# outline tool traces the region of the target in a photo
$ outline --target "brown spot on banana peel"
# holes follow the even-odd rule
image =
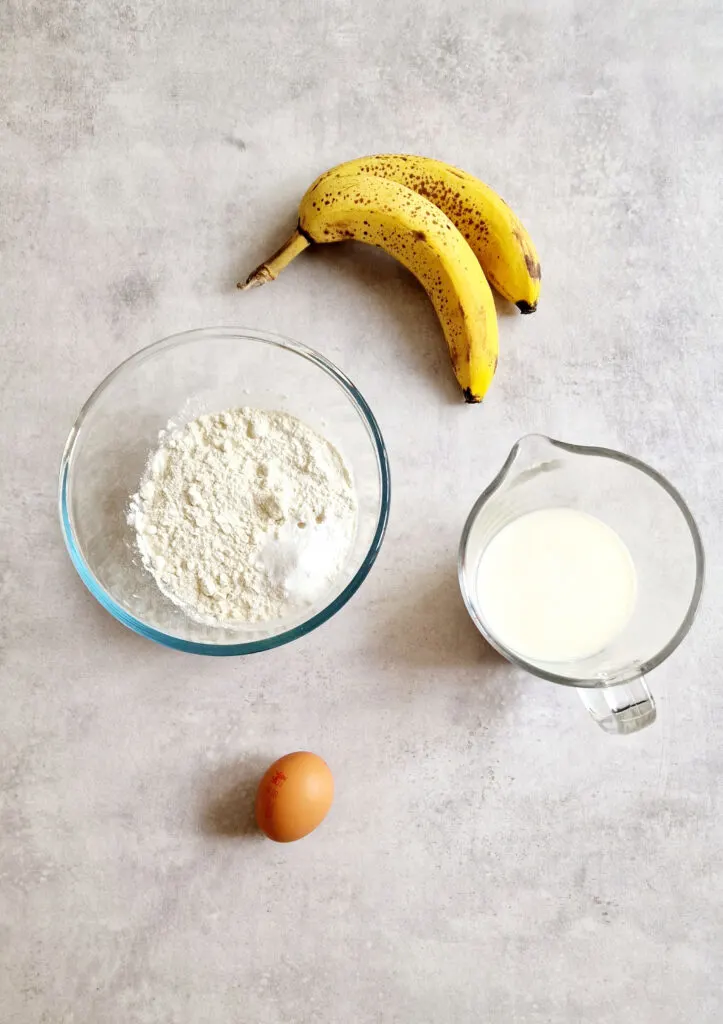
[[[531,279],[539,281],[541,278],[541,268],[539,262],[536,260],[525,251],[524,257],[526,266]]]
[[[528,273],[531,279],[537,281],[541,280],[541,269],[539,261],[535,258],[529,250],[528,241],[524,234],[516,228],[513,228],[513,235],[518,244],[523,255]]]

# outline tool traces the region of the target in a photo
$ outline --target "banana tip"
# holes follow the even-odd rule
[[[482,397],[473,393],[470,387],[464,388],[464,399],[467,404],[478,404],[482,402]]]
[[[535,312],[537,307],[537,303],[531,304],[524,300],[522,300],[516,303],[517,307],[522,314],[530,314]]]

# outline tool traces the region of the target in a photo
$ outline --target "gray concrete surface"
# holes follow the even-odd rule
[[[722,483],[721,368],[723,10],[715,2],[421,2],[50,2],[8,0],[0,6],[0,238],[2,327],[0,841],[0,1022],[88,1022],[514,1024],[714,1024],[723,1018],[721,878],[723,735],[721,554]],[[329,624],[293,646],[243,660],[202,659],[159,648],[120,627],[86,593],[63,550],[56,514],[56,475],[64,439],[85,396],[116,363],[143,345],[176,330],[222,322],[276,329],[323,349],[358,382],[377,414],[390,448],[395,495],[388,538],[375,571],[355,599]],[[462,606],[455,578],[456,545],[467,510],[520,433],[535,431],[624,448],[653,463],[679,485],[700,520],[709,556],[709,584],[699,618],[687,642],[654,677],[660,721],[637,738],[609,739],[589,722],[574,693],[536,681],[489,658]],[[527,222],[544,260],[544,296],[536,317],[502,316],[500,372],[484,408],[460,405],[438,324],[420,288],[396,265],[349,246],[302,259],[274,286],[242,296],[233,283],[285,237],[300,193],[319,171],[345,157],[386,150],[422,151],[457,163],[495,184]],[[262,765],[298,747],[327,757],[338,781],[335,806],[322,830],[299,845],[278,848],[249,832],[248,801]]]

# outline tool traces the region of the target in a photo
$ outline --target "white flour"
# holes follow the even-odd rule
[[[337,448],[291,414],[239,407],[218,414],[200,416],[182,428],[161,435],[161,446],[151,454],[138,493],[131,498],[129,521],[135,527],[138,547],[145,567],[152,573],[160,590],[196,621],[218,625],[239,625],[281,618],[323,597],[343,569],[355,535],[357,504],[352,478]]]

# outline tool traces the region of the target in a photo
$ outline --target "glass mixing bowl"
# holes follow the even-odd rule
[[[352,382],[324,356],[294,341],[268,333],[231,326],[188,331],[150,345],[125,361],[104,380],[84,405],[65,445],[60,474],[60,517],[66,545],[81,579],[104,608],[136,633],[176,649],[209,655],[239,655],[270,649],[310,632],[337,612],[363,583],[377,556],[387,527],[390,495],[389,465],[383,438],[368,404]],[[337,446],[351,470],[358,498],[357,532],[344,569],[327,594],[304,610],[272,622],[227,628],[196,623],[161,593],[151,575],[143,567],[136,546],[134,528],[126,522],[130,498],[137,490],[150,451],[158,446],[158,434],[170,421],[179,426],[200,415],[242,405],[292,413]]]

